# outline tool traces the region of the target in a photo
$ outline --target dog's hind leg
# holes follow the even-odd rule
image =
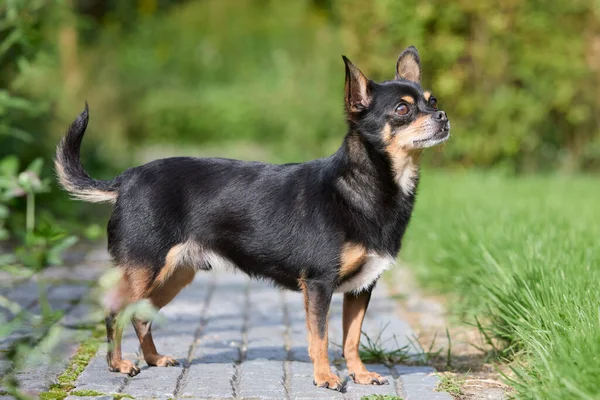
[[[129,267],[131,268],[121,268],[122,274],[121,280],[115,291],[110,293],[107,297],[108,314],[105,320],[108,346],[107,355],[107,361],[110,371],[115,372],[119,372],[133,376],[137,375],[141,370],[130,361],[122,359],[121,342],[123,330],[123,323],[119,319],[119,315],[126,306],[145,297],[148,291],[152,277],[152,272],[145,268]]]
[[[304,280],[300,280],[300,286],[304,295],[307,327],[309,336],[308,340],[309,344],[308,352],[313,363],[314,373],[314,384],[320,387],[341,391],[343,386],[339,377],[331,372],[328,355],[328,317],[331,300],[333,292],[333,285],[327,283]]]
[[[154,306],[159,309],[163,307],[167,304],[186,286],[194,279],[195,271],[191,268],[180,267],[173,271],[170,276],[163,281],[159,279],[149,295],[149,299]],[[153,366],[165,367],[177,365],[180,363],[172,357],[159,354],[156,349],[151,332],[151,321],[143,320],[133,317],[132,321],[140,342],[145,361],[148,365]]]
[[[179,365],[179,362],[172,357],[160,355],[157,351],[152,336],[151,329],[152,321],[143,320],[133,317],[132,322],[140,342],[141,347],[146,363],[150,366],[156,366],[165,367]]]
[[[111,311],[105,320],[106,326],[108,347],[107,356],[107,361],[110,371],[124,373],[133,376],[137,375],[141,370],[130,361],[122,359],[121,342],[123,327],[122,325],[118,323],[117,318],[118,313]]]

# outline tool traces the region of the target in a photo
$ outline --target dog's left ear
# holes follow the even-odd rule
[[[344,56],[342,56],[345,63],[346,76],[345,81],[345,101],[346,109],[349,115],[360,112],[368,108],[371,102],[371,96],[368,84],[369,80],[351,61]]]
[[[400,79],[411,81],[420,84],[421,78],[421,71],[420,58],[417,50],[414,46],[410,46],[401,53],[397,61],[396,68],[396,80],[402,80]]]

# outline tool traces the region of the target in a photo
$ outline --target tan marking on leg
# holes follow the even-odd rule
[[[121,345],[122,331],[123,327],[117,323],[117,314],[113,312],[110,312],[106,319],[106,325],[108,349],[106,357],[108,365],[110,371],[115,372],[120,372],[132,376],[137,375],[141,370],[130,361],[122,359]]]
[[[140,344],[146,363],[150,366],[154,366],[165,367],[179,365],[178,361],[172,357],[159,354],[156,349],[152,336],[151,329],[151,321],[144,321],[134,317],[132,320],[136,333],[140,342]]]
[[[149,298],[151,302],[155,307],[160,309],[169,303],[182,289],[193,281],[195,275],[195,271],[192,267],[181,266],[170,274],[169,278],[160,285],[153,288],[149,295]]]
[[[328,327],[326,323],[325,331],[323,336],[319,335],[318,316],[311,306],[307,293],[306,284],[301,279],[300,286],[304,294],[307,327],[308,331],[308,353],[313,363],[314,375],[314,383],[318,386],[341,391],[342,383],[339,377],[331,372],[328,355]]]
[[[340,269],[338,274],[340,279],[351,274],[363,265],[367,254],[367,251],[363,245],[355,243],[345,243],[342,248],[340,260]]]
[[[184,250],[184,244],[179,244],[172,247],[167,254],[164,266],[163,266],[155,280],[153,288],[158,286],[164,284],[179,266],[179,260]]]
[[[107,360],[110,370],[114,372],[119,372],[133,376],[137,375],[141,370],[130,361],[122,359],[121,342],[123,327],[118,321],[120,312],[128,305],[146,297],[152,280],[152,271],[148,268],[133,266],[123,266],[119,267],[122,272],[121,278],[113,295],[114,298],[109,311],[109,315],[106,319],[107,339],[108,343]]]
[[[182,246],[178,245],[173,247],[167,255],[165,265],[154,282],[151,288],[145,296],[149,299],[153,306],[159,309],[166,305],[186,286],[192,282],[195,275],[195,270],[191,266],[180,263],[182,256]],[[158,353],[154,344],[151,332],[151,321],[143,321],[134,317],[132,320],[143,352],[144,358],[148,365],[155,366],[169,366],[178,365],[178,362],[172,357],[168,356],[164,356]]]
[[[344,294],[343,313],[343,355],[346,360],[349,374],[355,383],[362,384],[386,384],[388,380],[375,373],[368,371],[360,358],[359,351],[360,338],[364,317],[370,300],[371,292],[367,291],[356,295],[349,293]]]
[[[127,292],[128,300],[127,304],[130,304],[146,297],[150,289],[153,277],[153,273],[149,268],[141,267],[128,267],[124,272],[123,282],[124,284],[123,289]]]

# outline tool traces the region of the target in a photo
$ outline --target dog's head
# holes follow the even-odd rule
[[[357,131],[368,141],[390,154],[396,153],[400,150],[407,152],[434,146],[444,142],[450,137],[450,123],[445,112],[438,109],[437,99],[428,91],[423,91],[420,84],[421,76],[420,58],[416,48],[411,46],[402,52],[397,61],[395,79],[378,83],[371,81],[355,66],[347,58],[343,57],[346,66],[345,103],[347,118],[352,128]]]

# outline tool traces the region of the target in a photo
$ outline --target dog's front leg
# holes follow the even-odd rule
[[[314,384],[318,386],[340,391],[342,388],[342,383],[339,377],[331,372],[328,355],[328,316],[333,290],[333,285],[322,282],[303,280],[300,284],[304,295],[309,346],[308,351],[314,367]]]
[[[376,373],[368,371],[361,360],[359,354],[359,350],[360,338],[363,320],[371,297],[371,289],[358,294],[348,293],[344,293],[343,314],[343,355],[346,360],[349,374],[356,384],[375,384],[379,385],[388,383],[387,379]]]

